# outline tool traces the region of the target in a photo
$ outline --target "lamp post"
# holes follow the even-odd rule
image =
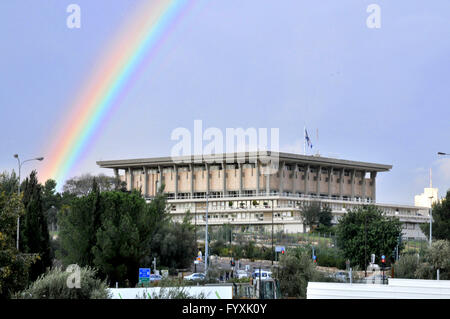
[[[21,162],[18,154],[14,154],[14,158],[16,158],[18,162],[18,169],[19,167],[18,174],[19,172],[18,179],[18,196],[20,196],[20,192],[21,166],[26,162],[32,161],[35,160],[41,161],[45,158],[41,157],[39,157],[26,160]],[[17,228],[16,243],[16,247],[19,252],[19,236],[20,220],[20,216],[18,216],[17,219]]]
[[[432,204],[433,196],[431,196],[429,197],[430,201],[430,227],[429,242],[430,248],[432,244]]]

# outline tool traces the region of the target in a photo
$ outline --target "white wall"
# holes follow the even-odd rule
[[[438,280],[391,279],[388,279],[388,285],[374,284],[357,284],[337,283],[315,282],[309,282],[307,289],[307,299],[397,299],[450,299],[450,281]]]

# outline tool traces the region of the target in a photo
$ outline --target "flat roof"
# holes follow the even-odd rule
[[[253,163],[257,159],[264,163],[271,159],[286,163],[309,164],[314,166],[318,166],[354,169],[372,171],[388,171],[392,169],[392,165],[381,164],[366,162],[346,160],[319,156],[277,152],[256,152],[234,153],[207,155],[198,155],[171,157],[161,157],[99,161],[95,162],[102,168],[116,168],[123,169],[147,166],[145,167],[171,166],[175,164],[179,165],[200,164],[204,163],[217,164],[224,162],[228,164],[239,163]]]

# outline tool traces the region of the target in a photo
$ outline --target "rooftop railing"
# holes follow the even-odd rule
[[[335,196],[307,194],[297,194],[287,193],[271,192],[269,193],[265,192],[261,192],[258,194],[254,193],[228,194],[224,195],[220,193],[211,193],[208,195],[208,199],[219,199],[221,198],[226,199],[243,198],[266,197],[285,197],[295,199],[308,199],[331,200],[335,200],[358,203],[365,203],[370,204],[376,202],[372,199],[368,198],[362,199],[364,198],[339,197]],[[206,193],[202,194],[188,194],[184,195],[178,194],[176,198],[173,193],[167,194],[167,199],[169,200],[196,199],[206,199]],[[153,197],[147,197],[150,199]]]

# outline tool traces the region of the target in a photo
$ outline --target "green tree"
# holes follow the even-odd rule
[[[50,267],[52,263],[51,256],[50,240],[47,221],[44,212],[42,197],[42,186],[38,183],[36,171],[32,171],[29,177],[25,180],[22,199],[25,210],[25,215],[20,221],[20,237],[19,248],[21,252],[34,254],[33,253],[39,254],[39,260],[32,265],[30,271],[30,279],[34,280],[41,274],[45,272],[47,267]]]
[[[438,268],[440,272],[440,279],[444,280],[448,280],[450,276],[449,277],[450,267],[450,242],[447,240],[438,240],[433,242],[431,247],[428,251],[426,257],[429,263],[433,267],[434,273]]]
[[[191,213],[187,211],[182,223],[173,222],[165,219],[160,223],[154,236],[151,242],[151,258],[156,257],[159,264],[168,267],[172,270],[189,267],[197,254],[197,250],[194,227],[190,222],[191,218]]]
[[[328,205],[324,205],[319,212],[318,217],[318,224],[327,227],[331,227],[332,225],[332,218],[333,218],[331,209]]]
[[[345,257],[349,259],[352,265],[357,265],[364,269],[366,268],[371,254],[375,254],[378,261],[381,255],[390,256],[397,244],[397,240],[401,233],[401,222],[396,217],[385,217],[380,209],[372,205],[360,207],[350,211],[341,218],[337,227],[337,244],[343,252]]]
[[[42,188],[42,195],[43,207],[48,224],[50,230],[55,230],[57,227],[57,222],[58,212],[60,211],[62,203],[62,197],[60,193],[56,192],[56,181],[52,179],[47,180]]]
[[[110,282],[119,282],[123,283],[127,278],[132,285],[137,283],[137,273],[140,265],[140,261],[143,257],[148,256],[150,252],[148,248],[151,239],[148,235],[148,228],[152,226],[147,222],[148,212],[145,200],[138,193],[134,192],[130,194],[121,192],[102,192],[104,210],[101,216],[101,225],[96,234],[96,241],[95,245],[89,244],[89,247],[93,247],[92,252],[94,256],[94,264],[102,274],[107,275]]]
[[[304,225],[308,226],[311,230],[316,227],[320,227],[326,229],[332,226],[332,213],[331,208],[327,205],[323,205],[319,202],[314,201],[309,203],[305,203],[301,208],[301,214]],[[306,231],[306,229],[303,230]]]
[[[320,204],[319,202],[313,202],[309,203],[304,203],[304,204],[301,208],[301,216],[304,225],[309,227],[312,230],[314,226],[316,226],[318,222],[318,217],[320,213],[321,209]],[[306,232],[306,227],[304,227],[304,232]]]
[[[448,190],[445,198],[444,198],[438,203],[433,204],[432,209],[432,215],[433,219],[432,226],[432,235],[433,239],[440,240],[450,240],[450,190]],[[425,235],[429,238],[429,233],[430,223],[425,223],[420,226]]]
[[[13,193],[16,193],[18,189],[18,177],[14,171],[14,169],[11,174],[10,174],[6,171],[0,174],[0,192],[4,192],[5,194],[9,195]]]
[[[97,184],[100,191],[107,191],[118,190],[119,185],[115,177],[108,176],[100,173],[97,177],[90,174],[85,174],[80,176],[72,178],[66,181],[63,187],[63,192],[73,194],[79,196],[88,195],[92,190],[93,183],[95,178]]]
[[[93,266],[94,256],[92,250],[97,240],[97,232],[101,225],[101,217],[103,208],[100,203],[100,193],[98,189],[94,184],[91,192],[85,196],[73,197],[69,205],[64,205],[61,210],[59,220],[60,229],[59,234],[61,250],[56,255],[61,259],[65,265],[73,264],[77,264],[81,266]]]
[[[36,261],[38,255],[32,254],[25,255],[17,251],[16,246],[16,235],[17,217],[25,215],[23,204],[19,196],[14,192],[8,195],[4,191],[0,190],[0,299],[5,299],[10,297],[13,293],[25,288],[28,284],[29,276],[29,270],[32,263]]]
[[[303,248],[289,249],[285,255],[280,256],[279,271],[274,271],[274,276],[280,281],[280,289],[283,295],[289,297],[306,298],[306,294],[307,286],[309,281],[322,281],[324,280],[323,276],[317,270],[311,259],[310,251]]]

